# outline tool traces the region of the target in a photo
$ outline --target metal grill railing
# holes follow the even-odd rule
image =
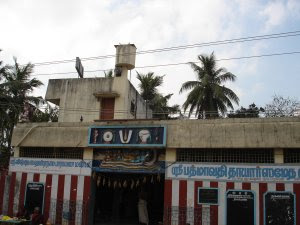
[[[284,149],[284,163],[299,163],[300,161],[300,149]]]
[[[230,163],[274,163],[274,156],[273,149],[177,149],[177,161],[182,162],[209,162]]]
[[[20,157],[40,158],[50,158],[69,159],[83,159],[83,148],[60,148],[40,147],[21,147],[20,150]]]
[[[60,225],[64,224],[75,225],[88,225],[89,211],[89,206],[88,202],[80,201],[71,201],[67,200],[61,201],[54,199],[53,199],[50,204],[49,219],[50,220],[52,225]]]
[[[197,225],[207,225],[216,224],[218,216],[217,214],[217,210],[213,207],[200,206],[196,207],[176,207],[172,206],[174,207],[165,207],[164,212],[164,225],[186,225],[190,224]]]

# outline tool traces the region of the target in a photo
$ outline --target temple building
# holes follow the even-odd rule
[[[47,100],[59,106],[60,110],[59,120],[55,123],[19,123],[14,130],[12,144],[15,156],[11,157],[9,172],[0,174],[0,214],[13,216],[25,207],[30,211],[38,205],[43,211],[43,215],[53,224],[87,225],[98,224],[139,224],[138,202],[140,198],[146,199],[149,225],[165,224],[196,225],[275,225],[279,224],[300,225],[300,117],[288,118],[213,119],[207,120],[182,119],[162,120],[152,119],[152,112],[140,95],[128,79],[128,72],[135,67],[135,45],[116,45],[116,68],[114,77],[97,78],[55,79],[49,81],[46,96]]]

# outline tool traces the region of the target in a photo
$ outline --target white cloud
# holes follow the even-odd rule
[[[299,17],[300,15],[300,1],[298,0],[288,0],[287,5],[287,9],[292,13],[293,13],[294,16]]]
[[[133,42],[139,50],[143,50],[221,40],[253,35],[257,35],[266,27],[270,30],[289,19],[289,11],[296,15],[300,5],[298,0],[290,0],[286,3],[282,1],[270,1],[265,5],[259,0],[226,0],[163,0],[129,0],[125,1],[115,0],[88,1],[74,0],[23,0],[0,0],[0,23],[1,29],[6,32],[0,34],[0,46],[4,51],[1,55],[7,62],[11,62],[12,55],[16,55],[21,63],[49,61],[67,59],[73,59],[77,56],[84,57],[114,54],[115,50],[114,44]],[[254,43],[248,44],[237,44],[187,49],[185,50],[143,55],[137,55],[136,62],[137,66],[195,61],[197,55],[214,51],[218,58],[228,58],[260,53],[269,46]],[[153,71],[161,75],[166,73],[165,83],[161,91],[166,94],[175,93],[170,102],[182,104],[186,94],[178,95],[182,83],[188,80],[195,80],[195,75],[188,65],[181,66],[140,69],[137,71],[144,72]],[[258,74],[258,61],[254,60],[244,61],[223,61],[218,63],[238,76],[238,81],[245,79],[251,74]],[[40,67],[36,67],[36,73],[47,73],[75,71],[73,63]],[[107,69],[114,67],[114,58],[107,60],[83,61],[85,70]],[[253,17],[259,12],[255,22],[257,30],[251,31],[245,21]],[[238,82],[230,86],[243,98],[247,92],[242,89]],[[50,78],[69,77],[76,77],[76,75],[57,75]],[[101,76],[103,72],[95,72],[86,76]],[[132,75],[132,81],[137,87],[137,81],[133,70]],[[45,76],[38,77],[46,84],[49,77]],[[45,91],[45,87],[37,92],[40,96]]]
[[[260,6],[261,0],[235,0],[235,2],[238,6],[238,9],[240,13],[246,15],[244,14],[248,15],[250,11],[251,13],[256,12],[257,8]]]
[[[266,21],[265,24],[266,30],[270,30],[272,27],[280,25],[286,18],[286,11],[284,3],[280,1],[271,1],[267,6],[267,7],[260,13],[266,17]]]
[[[285,22],[288,21],[288,22],[292,22],[294,18],[299,17],[300,17],[300,1],[298,0],[277,0],[275,1],[271,1],[264,7],[260,13],[264,18],[265,16],[265,30],[268,31],[274,27],[281,25]]]

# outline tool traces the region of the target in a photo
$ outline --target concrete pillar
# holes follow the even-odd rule
[[[176,160],[176,149],[168,148],[170,149],[166,149],[166,162],[175,162]]]
[[[20,157],[20,148],[18,147],[14,147],[14,157]]]
[[[126,67],[122,67],[122,73],[120,77],[114,77],[113,81],[112,90],[112,91],[117,92],[120,96],[116,98],[115,97],[114,119],[128,119],[128,114],[130,114],[129,109],[129,82],[127,76],[128,78],[128,71]]]
[[[274,150],[274,162],[277,163],[281,164],[285,162],[284,161],[283,149],[277,148],[275,149]]]
[[[83,157],[84,160],[93,160],[93,148],[84,148]]]

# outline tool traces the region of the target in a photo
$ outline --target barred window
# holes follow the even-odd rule
[[[284,149],[284,163],[300,163],[300,149]]]
[[[212,162],[233,163],[274,163],[274,156],[273,149],[177,149],[177,161],[184,162]]]
[[[41,147],[21,147],[20,150],[20,157],[40,158],[50,158],[69,159],[83,159],[83,148],[61,148]]]

